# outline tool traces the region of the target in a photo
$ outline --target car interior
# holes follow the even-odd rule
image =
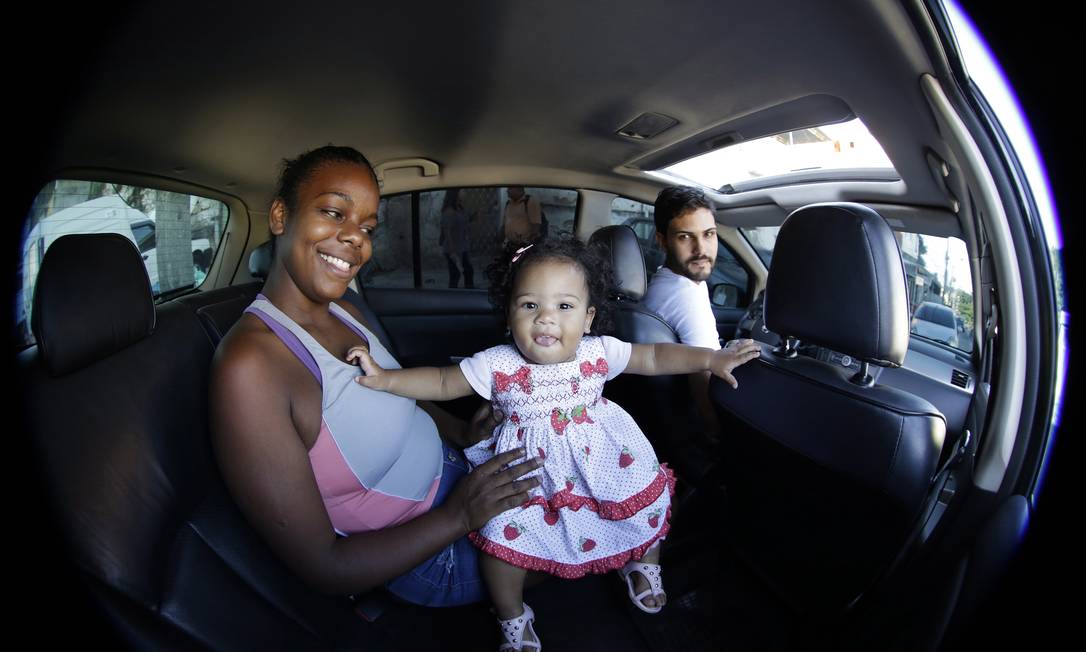
[[[1052,261],[1012,147],[965,74],[942,2],[883,0],[652,3],[637,2],[375,5],[341,2],[256,9],[236,3],[140,3],[104,23],[54,126],[47,160],[24,209],[14,319],[17,377],[35,479],[57,553],[49,578],[64,578],[93,634],[139,649],[492,649],[498,639],[487,604],[433,610],[398,601],[380,589],[348,596],[325,596],[293,575],[247,522],[219,473],[209,438],[208,379],[215,348],[259,292],[273,257],[267,217],[281,160],[329,143],[357,147],[373,163],[382,194],[373,256],[345,294],[403,366],[447,365],[506,340],[503,318],[489,303],[484,269],[501,245],[499,230],[511,187],[520,186],[543,207],[549,237],[574,237],[603,246],[614,270],[615,337],[641,344],[680,342],[675,329],[641,302],[652,275],[665,260],[652,223],[653,199],[668,185],[698,185],[712,198],[720,250],[708,286],[720,340],[755,338],[761,358],[736,370],[739,390],[714,377],[707,394],[720,426],[708,437],[686,376],[619,376],[604,393],[630,413],[679,478],[671,530],[662,551],[669,603],[660,615],[646,616],[628,603],[622,583],[609,575],[543,582],[527,591],[548,649],[737,650],[845,649],[931,650],[968,647],[981,608],[1021,546],[1051,439],[1060,326]],[[457,286],[441,248],[440,205],[446,194],[460,189],[468,215],[475,287]],[[916,310],[930,304],[953,315],[952,341],[916,329]],[[767,172],[783,150],[844,160],[842,168],[802,162]],[[443,406],[466,419],[482,400],[469,397]],[[698,166],[740,170],[745,176],[702,179]],[[737,164],[703,159],[744,145]]]

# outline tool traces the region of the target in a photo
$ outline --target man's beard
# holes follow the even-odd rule
[[[666,263],[671,270],[696,282],[701,282],[707,280],[711,275],[715,261],[707,256],[701,255],[696,256],[686,259],[682,264],[678,264],[675,258],[668,252]],[[690,265],[697,261],[706,261],[710,264],[703,268],[695,268]]]

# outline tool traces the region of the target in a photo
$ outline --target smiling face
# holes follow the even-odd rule
[[[706,208],[698,208],[684,213],[669,222],[666,236],[657,232],[657,242],[667,251],[666,266],[674,272],[698,282],[708,279],[711,275],[718,248],[716,225],[713,212]]]
[[[378,189],[369,170],[363,166],[347,162],[329,162],[318,167],[298,186],[296,205],[292,211],[282,199],[275,199],[269,215],[270,231],[278,237],[276,258],[299,289],[313,301],[324,303],[343,296],[349,282],[372,254],[371,238],[377,227]]]
[[[526,359],[537,364],[549,364],[573,361],[582,336],[589,332],[596,310],[589,303],[589,291],[582,269],[572,261],[560,259],[543,259],[519,271],[514,284],[507,316],[508,324],[517,348]]]

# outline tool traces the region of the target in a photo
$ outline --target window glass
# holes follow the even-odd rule
[[[616,196],[612,203],[611,212],[611,223],[630,226],[634,230],[645,261],[647,278],[651,278],[658,268],[666,262],[666,252],[659,245],[655,236],[654,205]],[[737,290],[727,292],[728,299],[719,305],[726,307],[736,307],[749,304],[748,290],[749,276],[747,271],[732,252],[724,243],[718,241],[718,253],[712,274],[707,281],[710,291],[717,285],[726,284],[734,286]]]
[[[713,304],[724,307],[733,308],[749,305],[750,300],[748,294],[749,276],[747,271],[732,252],[723,242],[719,242],[717,257],[712,274],[707,281],[711,298],[724,296],[727,298]],[[727,285],[736,288],[727,292],[713,291],[719,285]]]
[[[974,323],[972,282],[966,245],[959,238],[946,238],[899,231],[897,235],[905,268],[910,310],[913,316],[910,327],[912,333],[968,352],[972,352]]]
[[[131,240],[142,256],[154,295],[202,284],[218,247],[229,215],[229,208],[221,201],[192,195],[130,185],[61,179],[51,182],[44,187],[33,202],[24,233],[18,294],[15,309],[17,329],[25,346],[33,342],[33,338],[29,328],[35,284],[42,259],[53,242],[67,234],[116,233]]]
[[[878,141],[872,136],[860,118],[841,123],[822,125],[736,143],[680,162],[657,171],[675,177],[688,180],[705,187],[717,189],[731,184],[813,170],[873,170],[894,172],[894,168]]]
[[[371,240],[373,251],[370,259],[359,272],[360,280],[364,286],[378,288],[405,288],[414,287],[412,235],[412,213],[411,194],[404,194],[380,199],[378,211],[378,226]]]
[[[907,232],[894,232],[899,244],[905,269],[911,319],[910,330],[914,334],[952,346],[966,352],[972,352],[974,323],[973,318],[973,293],[968,256],[965,242],[957,238],[947,238]],[[769,267],[779,227],[740,228],[740,230]]]
[[[422,288],[466,288],[485,289],[488,285],[485,270],[502,248],[506,238],[571,235],[574,230],[578,194],[575,190],[532,187],[476,187],[418,192],[419,265]],[[415,288],[412,213],[412,192],[381,199],[378,216],[379,226],[373,241],[374,254],[362,271],[362,282],[366,287]]]

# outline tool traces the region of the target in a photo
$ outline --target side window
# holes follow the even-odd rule
[[[724,243],[720,242],[718,248],[717,258],[710,278],[707,282],[714,305],[720,307],[735,308],[748,305],[751,298],[748,293],[749,283],[749,276],[747,271],[740,261]]]
[[[630,199],[618,197],[613,200],[611,210],[611,223],[630,226],[636,234],[645,262],[647,276],[651,277],[659,267],[665,263],[666,253],[659,245],[655,236],[654,206]],[[749,275],[737,258],[723,242],[719,242],[717,257],[712,274],[707,282],[714,304],[720,307],[734,307],[745,306],[748,302]]]
[[[18,296],[16,302],[16,327],[23,345],[32,344],[33,337],[29,327],[36,281],[41,262],[51,244],[65,234],[114,233],[129,239],[141,254],[155,296],[175,290],[199,286],[204,280],[221,240],[229,215],[229,208],[221,201],[192,195],[130,185],[61,179],[50,182],[39,193],[33,202],[24,232]]]
[[[419,193],[422,287],[427,288],[488,288],[485,270],[501,246],[501,219],[502,193],[500,188],[454,188],[445,190]]]
[[[531,229],[535,238],[541,233],[548,237],[573,233],[578,196],[575,190],[531,187],[476,187],[446,189],[405,194],[382,198],[378,214],[378,230],[373,240],[374,254],[361,273],[363,286],[377,288],[414,288],[416,264],[421,287],[429,289],[449,288],[484,289],[488,287],[485,270],[502,248],[508,234],[517,234],[518,229]],[[417,223],[418,260],[415,259],[415,231]],[[534,215],[539,215],[539,225],[534,225]],[[515,223],[507,228],[507,218]]]
[[[373,252],[371,258],[359,272],[361,281],[365,287],[383,288],[414,288],[412,234],[412,198],[410,194],[381,198],[378,211],[378,226],[372,241]]]
[[[905,270],[909,305],[913,314],[910,323],[910,333],[968,352],[973,350],[973,295],[968,254],[964,241],[952,237],[948,238],[908,232],[896,232]]]

